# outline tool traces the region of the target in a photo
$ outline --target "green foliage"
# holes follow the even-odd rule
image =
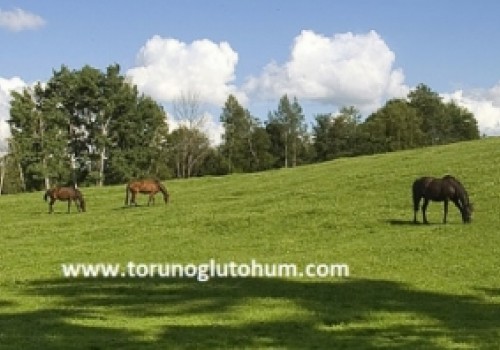
[[[169,135],[169,144],[171,145],[169,152],[170,167],[175,170],[176,178],[188,178],[194,176],[200,175],[200,170],[203,166],[204,161],[206,157],[210,152],[210,143],[206,134],[196,128],[190,128],[186,126],[180,126]]]
[[[457,107],[455,103],[451,102],[445,104],[436,92],[432,91],[428,86],[421,84],[408,94],[409,105],[415,109],[418,117],[422,119],[422,124],[421,128],[424,135],[424,145],[444,144],[461,140],[474,139],[479,138],[479,133],[476,122],[472,114],[464,109]]]
[[[54,215],[48,215],[40,192],[0,197],[2,256],[0,268],[0,338],[3,349],[163,349],[167,348],[354,349],[392,348],[397,349],[495,349],[500,335],[500,292],[498,287],[499,203],[496,190],[500,184],[500,139],[491,138],[450,145],[338,160],[293,169],[168,182],[172,203],[145,207],[146,197],[139,197],[140,208],[123,208],[124,186],[83,189],[88,209],[86,214],[65,214],[65,205],[57,202]],[[214,278],[203,284],[192,279],[144,278],[86,279],[64,279],[60,270],[61,263],[204,263],[212,258],[220,262],[248,263],[252,259],[265,263],[295,263],[302,267],[309,263],[348,263],[352,275],[348,278],[309,279],[305,278]],[[463,225],[457,209],[450,207],[449,224],[441,225],[442,203],[431,203],[428,210],[430,225],[412,225],[411,182],[421,175],[441,175],[454,174],[464,183],[476,208],[471,225]]]
[[[304,143],[307,142],[306,133],[307,129],[304,121],[305,119],[302,109],[296,97],[290,103],[289,96],[285,95],[280,98],[277,110],[269,114],[268,119],[268,125],[267,130],[271,133],[272,155],[280,161],[280,166],[289,167],[293,167],[306,162],[305,150]]]
[[[408,94],[408,99],[395,99],[387,101],[386,104],[366,118],[365,122],[360,122],[359,112],[353,107],[343,107],[338,115],[334,117],[328,114],[323,114],[316,116],[316,123],[313,127],[314,145],[317,161],[323,161],[340,157],[367,154],[373,154],[421,147],[437,144],[446,144],[459,141],[479,139],[479,132],[477,122],[472,113],[452,102],[443,103],[438,94],[425,85],[421,84]]]
[[[403,100],[396,99],[387,102],[386,105],[370,116],[363,125],[363,129],[371,136],[369,140],[373,144],[372,153],[376,153],[382,151],[391,151],[415,148],[424,145],[424,133],[421,128],[422,120],[418,115],[416,110]]]
[[[452,142],[456,142],[460,141],[477,139],[480,137],[478,127],[477,121],[472,113],[464,108],[459,106],[453,101],[445,105],[449,121],[449,140]]]
[[[316,160],[321,161],[333,159],[337,157],[358,155],[363,147],[363,142],[367,142],[362,137],[360,125],[361,116],[356,108],[354,106],[341,108],[340,113],[334,117],[329,114],[321,114],[316,116],[316,125],[313,126],[314,146],[316,154]]]
[[[195,175],[199,176],[210,175],[225,175],[229,174],[229,165],[226,158],[220,150],[220,147],[216,148],[210,148],[201,167],[200,166],[199,172]]]
[[[34,190],[49,186],[51,180],[57,181],[65,178],[68,174],[69,159],[66,152],[67,138],[67,124],[64,116],[59,107],[59,101],[48,93],[41,85],[37,84],[33,89],[25,88],[21,93],[13,92],[13,99],[11,103],[11,116],[9,123],[11,128],[12,138],[10,142],[10,152],[15,154],[15,158],[18,162],[23,175],[24,187],[29,190]]]
[[[236,172],[250,172],[270,169],[273,165],[273,157],[269,151],[271,142],[266,132],[259,124],[256,118],[252,117],[249,111],[244,109],[233,95],[230,95],[224,106],[220,119],[224,127],[223,144],[220,151],[227,161],[229,173]]]
[[[76,181],[85,184],[106,184],[120,183],[134,177],[156,174],[165,162],[157,158],[164,156],[165,141],[168,130],[163,109],[149,97],[139,95],[136,88],[128,84],[120,73],[119,65],[111,65],[103,72],[89,66],[72,71],[63,65],[43,87],[39,84],[33,89],[26,88],[22,93],[13,93],[10,122],[12,134],[10,154],[19,162],[25,189],[34,190],[48,187],[53,183],[67,183]]]
[[[111,142],[111,146],[109,154],[109,165],[106,169],[107,183],[120,183],[135,178],[160,175],[153,168],[159,169],[159,165],[167,162],[163,159],[167,145],[166,139],[168,130],[165,121],[165,114],[162,108],[149,97],[140,96],[135,98],[136,102],[132,108],[126,113],[121,114],[111,120],[109,133]]]
[[[315,117],[312,133],[308,132],[302,107],[295,96],[291,101],[286,94],[280,98],[276,111],[269,112],[265,126],[241,106],[235,96],[229,95],[219,118],[224,128],[223,143],[217,146],[211,145],[203,129],[204,116],[196,93],[184,94],[174,104],[174,116],[182,127],[169,133],[164,109],[149,97],[139,94],[136,87],[127,83],[118,65],[111,65],[103,72],[87,65],[78,70],[71,70],[64,66],[54,72],[48,83],[13,93],[10,122],[12,137],[9,143],[9,157],[17,171],[8,171],[5,183],[20,184],[11,186],[9,191],[19,188],[30,191],[46,188],[55,183],[62,184],[74,182],[85,185],[118,184],[133,178],[149,177],[164,178],[186,178],[197,176],[260,171],[346,157],[387,152],[475,139],[479,138],[478,124],[473,114],[453,102],[444,103],[436,92],[422,84],[408,94],[408,98],[387,101],[385,105],[362,121],[360,112],[354,106],[342,107],[337,115],[320,114]]]

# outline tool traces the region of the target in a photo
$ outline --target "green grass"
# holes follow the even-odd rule
[[[67,215],[65,204],[58,202],[52,215],[48,214],[41,192],[0,197],[0,349],[218,349],[222,348],[317,349],[409,348],[414,349],[497,349],[500,342],[500,138],[491,138],[472,142],[373,156],[355,158],[263,173],[168,182],[172,202],[165,208],[158,195],[156,207],[145,207],[147,197],[139,197],[140,208],[123,208],[124,186],[83,189],[87,201],[88,213]],[[212,258],[221,263],[233,261],[247,264],[252,258],[261,263],[347,263],[350,268],[350,278],[215,278],[203,283],[187,278],[163,278],[69,279],[62,276],[60,265],[64,263],[169,263],[203,263]],[[457,209],[450,205],[449,223],[442,225],[442,203],[431,203],[428,210],[429,225],[414,225],[410,189],[413,179],[423,175],[440,175],[454,174],[464,183],[475,206],[472,225],[463,225]]]

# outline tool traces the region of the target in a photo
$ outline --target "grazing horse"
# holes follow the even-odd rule
[[[136,193],[149,194],[148,207],[152,202],[154,206],[154,196],[159,192],[162,192],[165,204],[169,203],[169,194],[166,188],[160,181],[156,180],[140,180],[138,181],[132,181],[127,184],[126,188],[126,192],[125,205],[131,205],[133,204],[137,206],[136,200]],[[129,200],[129,192],[131,194],[130,203]]]
[[[457,179],[450,175],[447,175],[442,178],[422,177],[414,181],[412,188],[414,209],[414,223],[417,223],[417,211],[418,211],[421,198],[425,198],[422,206],[423,222],[427,224],[426,210],[430,200],[440,202],[444,202],[444,214],[443,223],[446,223],[448,208],[448,202],[451,200],[459,210],[461,214],[463,223],[470,223],[473,208],[471,203],[469,201],[468,195],[464,187]]]
[[[59,186],[47,190],[44,196],[44,200],[47,201],[48,198],[50,198],[49,207],[49,213],[53,213],[53,205],[56,200],[64,201],[68,201],[68,208],[67,212],[70,213],[71,202],[74,201],[78,211],[81,212],[85,212],[85,202],[82,193],[78,189],[71,187],[60,187]]]

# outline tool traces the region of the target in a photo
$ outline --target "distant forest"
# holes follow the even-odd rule
[[[302,108],[296,97],[284,95],[280,99],[275,110],[269,112],[265,120],[254,116],[232,95],[228,96],[220,116],[224,131],[221,144],[213,147],[203,130],[204,112],[195,92],[184,92],[173,104],[173,118],[186,121],[178,128],[170,130],[166,113],[161,105],[149,97],[144,95],[121,74],[119,65],[111,65],[104,72],[86,65],[79,70],[71,70],[64,66],[57,70],[46,84],[40,84],[12,93],[9,125],[11,130],[7,154],[1,157],[1,178],[0,189],[3,194],[46,189],[54,185],[76,183],[80,186],[99,186],[125,183],[130,179],[148,177],[163,179],[262,171],[270,169],[296,166],[347,157],[408,149],[480,138],[477,121],[472,113],[453,102],[444,103],[439,95],[422,83],[409,93],[406,99],[393,99],[363,120],[356,106],[343,106],[339,113],[315,115],[312,128],[308,128]]]

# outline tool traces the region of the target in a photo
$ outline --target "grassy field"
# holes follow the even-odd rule
[[[49,215],[41,192],[0,197],[0,349],[195,349],[245,348],[284,349],[387,349],[499,349],[500,338],[500,138],[491,138],[472,142],[366,157],[339,160],[310,166],[252,174],[168,182],[172,202],[166,207],[158,198],[154,207],[145,207],[147,197],[138,197],[142,207],[124,208],[124,186],[83,189],[89,210],[83,214],[66,214],[65,204],[57,202],[54,214]],[[349,278],[215,278],[203,283],[187,278],[63,278],[61,263],[205,263],[210,259],[225,262],[293,263],[302,266],[311,263],[347,263],[350,269]],[[423,175],[441,176],[448,173],[458,176],[468,190],[475,209],[472,225],[463,225],[457,209],[451,205],[447,225],[442,224],[442,203],[431,203],[428,210],[429,225],[414,225],[410,189],[413,179]]]

